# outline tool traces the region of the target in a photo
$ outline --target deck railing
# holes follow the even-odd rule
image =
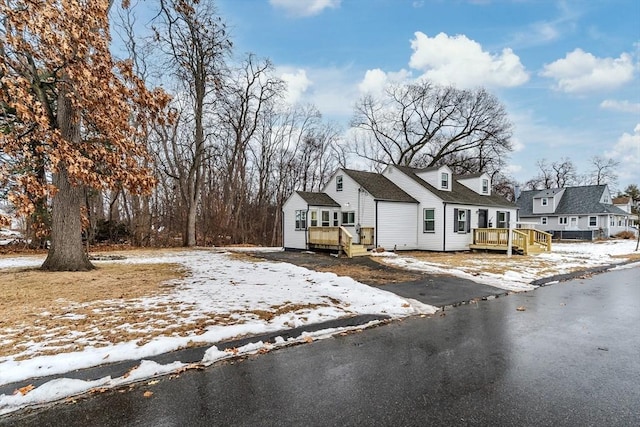
[[[551,251],[551,234],[541,231],[533,229],[512,229],[512,246],[521,250],[526,254],[532,251],[534,245],[547,251]],[[491,248],[505,250],[508,248],[509,229],[505,228],[479,228],[473,230],[473,247],[490,249]]]
[[[360,244],[364,245],[365,246],[370,246],[374,245],[374,227],[361,227],[360,232]]]
[[[338,246],[340,243],[340,227],[309,227],[308,233],[308,242],[314,244],[333,246]]]

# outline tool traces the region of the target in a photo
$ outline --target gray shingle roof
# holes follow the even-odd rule
[[[321,206],[340,207],[340,205],[328,195],[324,193],[318,192],[311,192],[297,191],[297,193],[308,205],[317,206]]]
[[[569,187],[563,188],[565,190],[555,211],[551,215],[572,215],[605,214],[628,215],[625,211],[611,204],[605,204],[600,202],[607,185],[592,185],[590,186]],[[536,190],[529,191],[523,191],[517,201],[521,217],[534,216],[549,216],[549,213],[541,214],[533,214],[533,199],[537,197],[546,197],[544,191]],[[552,195],[557,193],[563,189],[554,189],[549,191],[557,190]]]
[[[470,177],[468,176],[454,176],[452,182],[452,191],[443,191],[438,189],[415,174],[421,170],[403,166],[394,166],[398,169],[414,180],[435,195],[445,202],[467,205],[512,208],[516,208],[516,205],[498,194],[482,195],[459,183],[457,179]]]
[[[355,181],[377,200],[388,201],[403,202],[418,203],[415,199],[383,175],[377,173],[345,169],[341,170]]]

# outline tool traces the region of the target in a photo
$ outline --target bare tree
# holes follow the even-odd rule
[[[447,163],[458,164],[467,169],[473,169],[478,172],[487,170],[495,159],[504,158],[511,150],[511,125],[503,105],[492,95],[483,89],[473,90],[461,90],[451,87],[442,87],[428,81],[422,81],[417,83],[391,86],[387,88],[382,96],[365,95],[357,104],[351,124],[356,130],[354,140],[354,152],[365,159],[382,164],[397,164],[415,166],[432,166]]]
[[[618,178],[616,170],[620,163],[610,158],[606,159],[600,156],[595,156],[590,159],[591,169],[587,178],[589,184],[598,185],[608,184],[611,188],[617,184]]]
[[[184,156],[181,160],[186,162],[176,170],[181,174],[175,176],[185,203],[186,219],[183,241],[184,246],[196,245],[196,218],[202,184],[204,163],[207,150],[207,136],[205,132],[205,109],[213,109],[212,104],[218,101],[222,89],[223,73],[226,67],[226,60],[231,47],[225,24],[217,13],[212,0],[161,0],[155,35],[181,88],[190,100],[189,108],[183,108],[180,118],[189,124],[182,129],[186,132],[181,137],[181,144],[186,144],[181,152]]]
[[[531,190],[542,189],[561,188],[578,184],[578,178],[576,168],[572,161],[567,158],[562,158],[560,161],[556,161],[550,164],[544,159],[539,160],[535,163],[538,168],[538,175],[526,182],[524,187]]]

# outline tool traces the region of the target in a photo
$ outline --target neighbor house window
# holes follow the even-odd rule
[[[610,226],[615,226],[615,221],[614,217],[611,217],[610,220]]]
[[[548,218],[546,217],[541,217],[541,224],[543,225],[547,225],[548,221]]]
[[[454,232],[459,233],[465,233],[470,232],[470,210],[458,209],[454,209]]]
[[[542,198],[541,201],[541,205],[543,206],[547,206],[548,204],[548,199],[546,198]]]
[[[305,230],[306,228],[307,220],[306,222],[307,216],[307,212],[304,210],[296,210],[295,213],[295,229],[298,230]]]
[[[568,218],[566,217],[559,217],[558,220],[559,225],[567,225],[568,223]]]
[[[509,226],[509,221],[510,217],[509,212],[502,211],[498,211],[497,214],[497,228],[508,228]]]
[[[441,176],[441,188],[448,189],[449,175],[446,173],[442,173]]]
[[[435,209],[424,209],[424,211],[423,232],[427,233],[428,232],[435,232]]]
[[[342,191],[343,189],[343,177],[344,176],[340,175],[336,177],[336,191]]]
[[[322,221],[321,225],[324,227],[326,227],[330,226],[330,212],[328,211],[322,211]]]
[[[483,179],[482,182],[482,193],[484,194],[488,194],[489,190],[489,180],[487,179]]]
[[[355,214],[354,210],[349,212],[342,212],[342,225],[345,225],[350,226],[355,224]]]
[[[623,219],[619,219],[618,222],[618,226],[620,227],[624,225],[624,221]]]
[[[310,226],[315,227],[319,226],[318,225],[318,212],[314,210],[310,212],[311,216],[310,222]]]
[[[596,227],[597,225],[597,217],[595,216],[590,216],[589,219],[589,226],[592,227]]]

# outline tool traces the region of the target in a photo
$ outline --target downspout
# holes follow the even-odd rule
[[[375,239],[375,246],[376,248],[379,247],[378,242],[378,236],[379,232],[378,225],[378,200],[376,199],[374,200],[375,204],[375,227],[374,231]]]
[[[309,222],[310,224],[309,217],[310,210],[308,204],[307,207],[305,219],[305,247],[308,251],[309,249],[308,243],[309,227]]]
[[[443,220],[443,251],[446,251],[446,212],[447,202],[443,202],[444,209]]]

